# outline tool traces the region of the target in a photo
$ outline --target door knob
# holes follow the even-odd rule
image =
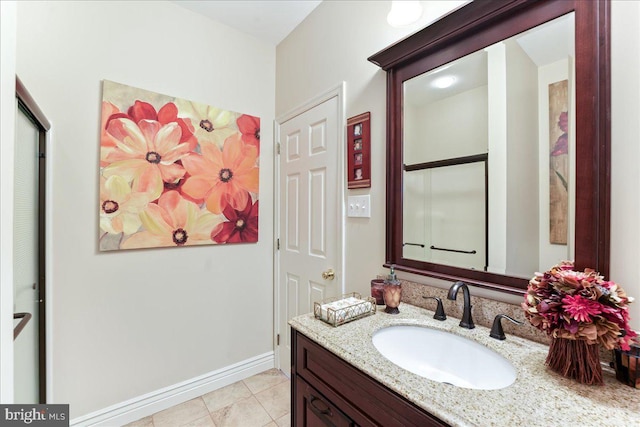
[[[322,273],[322,278],[326,280],[332,280],[335,278],[335,274],[334,270],[330,268]]]

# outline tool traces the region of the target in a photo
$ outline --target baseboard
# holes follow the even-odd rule
[[[119,426],[132,422],[223,387],[274,367],[275,363],[274,352],[269,352],[191,379],[126,401],[71,420],[69,426],[106,426],[110,427]]]

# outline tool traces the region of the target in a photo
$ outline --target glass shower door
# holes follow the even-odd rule
[[[40,398],[39,347],[39,311],[40,305],[38,269],[38,231],[39,148],[40,130],[27,114],[17,104],[16,111],[16,121],[14,210],[14,313],[29,313],[32,317],[14,341],[14,403],[39,403]]]

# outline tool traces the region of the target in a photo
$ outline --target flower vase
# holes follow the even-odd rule
[[[599,352],[599,348],[597,344],[589,344],[584,340],[577,340],[562,338],[552,338],[547,358],[545,363],[554,371],[565,377],[573,379],[581,383],[591,385],[603,385],[602,369],[600,363]]]

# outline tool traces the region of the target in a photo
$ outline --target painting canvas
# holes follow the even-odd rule
[[[568,80],[563,80],[549,85],[549,132],[550,154],[550,186],[549,190],[550,226],[550,243],[567,245],[568,223],[568,138]]]
[[[258,117],[164,95],[109,81],[103,81],[103,94],[100,145],[100,208],[99,247],[101,251],[146,248],[258,242],[260,121]]]

